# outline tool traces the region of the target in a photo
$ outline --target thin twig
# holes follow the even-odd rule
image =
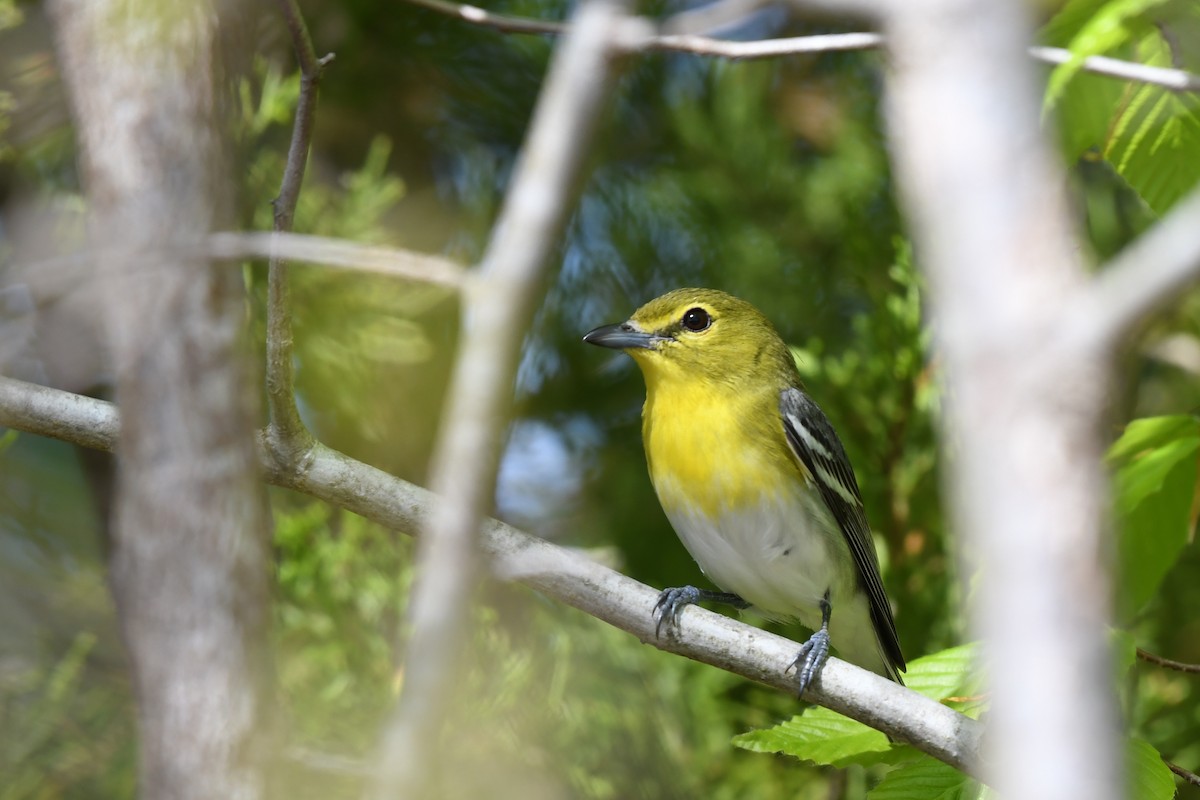
[[[587,161],[588,146],[615,80],[615,42],[630,20],[616,0],[593,0],[580,6],[571,32],[555,52],[513,178],[475,282],[468,287],[464,312],[464,340],[456,362],[448,401],[431,469],[433,490],[443,497],[418,544],[418,570],[409,610],[411,626],[401,699],[385,734],[375,791],[377,797],[421,797],[429,795],[428,782],[438,769],[439,733],[456,690],[459,657],[470,635],[470,602],[478,571],[478,526],[492,499],[500,446],[504,439],[520,346],[531,320],[546,269],[559,242]]]
[[[1136,653],[1139,658],[1150,663],[1166,668],[1186,673],[1200,674],[1200,664],[1194,664],[1176,661],[1151,653],[1141,648],[1137,648]]]
[[[300,418],[294,398],[293,343],[291,320],[289,279],[287,266],[275,251],[269,259],[266,348],[266,384],[269,415],[268,438],[271,444],[294,457],[308,449],[314,441]],[[279,233],[290,232],[308,160],[320,80],[323,69],[333,56],[317,59],[306,25],[294,0],[277,0],[291,35],[301,73],[300,86],[292,135],[279,194],[274,201],[274,232]]]
[[[560,547],[487,517],[480,527],[480,544],[492,574],[499,580],[517,582],[608,623],[663,651],[677,653],[794,695],[794,678],[786,671],[797,650],[798,644],[725,616],[695,606],[684,609],[679,635],[657,639],[651,612],[658,592],[590,559],[578,551]],[[982,725],[950,708],[846,662],[831,658],[804,697],[874,727],[978,778]],[[264,478],[274,485],[294,490],[365,517],[389,529],[409,533],[423,529],[439,504],[434,494],[317,443],[302,465],[281,462],[264,444],[258,451]],[[112,403],[0,376],[0,426],[112,452],[120,423],[117,407]]]
[[[875,49],[885,44],[882,34],[867,32],[829,34],[750,41],[732,41],[693,34],[664,34],[635,37],[624,44],[629,52],[658,51],[684,52],[711,57],[746,60],[837,51],[853,51]],[[494,13],[475,6],[439,0],[404,0],[409,3],[480,26],[506,33],[560,35],[567,33],[568,25],[561,22],[545,21]],[[1200,92],[1200,77],[1184,70],[1150,66],[1103,56],[1090,56],[1082,62],[1081,69],[1095,74],[1159,86],[1172,91]],[[1075,57],[1065,48],[1030,46],[1028,54],[1036,60],[1051,64],[1063,64]],[[664,25],[664,30],[669,32],[670,26]]]
[[[1186,782],[1196,786],[1200,786],[1200,776],[1170,761],[1164,760],[1164,762],[1172,772],[1181,778]]]
[[[1181,69],[1158,67],[1102,56],[1091,56],[1084,59],[1081,66],[1084,70],[1095,74],[1159,86],[1169,90],[1181,92],[1200,92],[1200,77]],[[1034,46],[1029,48],[1030,55],[1037,60],[1056,65],[1070,62],[1074,56],[1070,51],[1063,48]]]

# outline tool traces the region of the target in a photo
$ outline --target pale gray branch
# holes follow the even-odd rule
[[[1200,76],[1178,69],[1153,66],[1102,56],[1089,56],[1082,63],[1082,70],[1095,74],[1159,86],[1173,91],[1194,92],[1200,91]],[[1068,49],[1053,47],[1034,46],[1029,48],[1029,54],[1037,60],[1051,64],[1063,64],[1068,62],[1074,57]]]
[[[630,38],[622,44],[630,52],[657,51],[685,52],[712,57],[746,60],[825,52],[876,49],[885,45],[882,34],[867,32],[828,34],[749,41],[731,41],[698,34],[693,31],[729,23],[729,9],[735,8],[749,12],[763,5],[753,0],[740,0],[727,8],[720,2],[720,16],[715,18],[700,14],[693,20],[682,14],[666,21],[658,34],[650,32]],[[1091,56],[1082,61],[1081,70],[1095,74],[1159,86],[1173,91],[1200,92],[1200,77],[1184,70],[1145,65],[1104,56]],[[408,3],[505,33],[559,35],[567,32],[568,24],[493,13],[475,6],[440,0],[403,0]],[[1033,59],[1051,64],[1063,64],[1073,59],[1070,51],[1058,47],[1032,46],[1026,50]],[[837,10],[843,14],[857,10],[851,7]],[[676,27],[689,31],[682,34]]]
[[[364,245],[345,239],[295,233],[223,232],[209,235],[207,252],[212,258],[236,259],[277,256],[288,260],[377,274],[458,288],[466,275],[463,266],[444,258],[393,247]]]
[[[680,635],[656,639],[651,612],[658,592],[589,559],[577,551],[559,547],[486,517],[479,530],[480,544],[492,574],[500,580],[515,581],[628,632],[652,646],[709,664],[788,693],[794,692],[794,674],[786,672],[799,644],[693,605],[683,611]],[[951,709],[846,662],[831,658],[805,697],[872,726],[970,774],[978,776],[982,725]],[[318,444],[302,464],[280,464],[265,446],[258,449],[264,476],[274,485],[292,489],[353,512],[389,528],[410,534],[425,527],[437,502],[432,493]],[[111,452],[120,427],[117,408],[109,403],[0,376],[0,425]]]
[[[1066,797],[1113,800],[1124,795],[1119,725],[1107,642],[1111,589],[1104,545],[1109,504],[1101,438],[1111,375],[1108,352],[1068,334],[1062,314],[1089,286],[1064,192],[1066,179],[1042,127],[1038,77],[1031,62],[1019,58],[1033,32],[1025,4],[988,0],[914,0],[888,4],[890,150],[920,262],[928,274],[930,310],[938,335],[939,361],[944,365],[947,402],[942,441],[955,443],[944,476],[967,573],[979,570],[971,611],[973,629],[982,641],[991,697],[985,776],[1001,796],[1031,800],[1055,800]]]
[[[463,336],[431,469],[431,484],[442,498],[418,545],[417,574],[409,611],[411,630],[405,662],[405,681],[399,704],[384,737],[375,793],[379,797],[426,797],[430,780],[438,768],[439,732],[454,692],[462,650],[470,635],[470,602],[476,583],[478,521],[491,504],[500,449],[508,421],[519,350],[533,314],[550,260],[559,244],[585,166],[590,142],[615,80],[615,43],[631,21],[616,0],[591,0],[580,7],[573,26],[554,55],[504,202],[477,277],[465,291]]]
[[[1196,189],[1179,202],[1163,219],[1114,257],[1096,276],[1088,290],[1069,311],[1068,319],[1078,332],[1100,343],[1111,343],[1126,336],[1155,311],[1177,300],[1181,291],[1200,280],[1200,189]]]

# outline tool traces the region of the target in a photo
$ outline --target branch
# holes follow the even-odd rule
[[[745,60],[836,51],[852,51],[876,49],[885,45],[884,37],[879,33],[858,32],[854,33],[827,34],[752,41],[731,41],[700,35],[664,33],[633,38],[624,43],[628,52],[662,51],[683,52],[712,57]],[[404,0],[409,3],[480,26],[506,33],[557,35],[565,34],[569,28],[568,24],[493,13],[479,7],[440,0]],[[1083,60],[1081,67],[1085,72],[1158,86],[1177,92],[1200,92],[1200,77],[1183,70],[1150,66],[1103,56],[1090,56]],[[1033,59],[1050,64],[1063,64],[1075,57],[1068,49],[1054,47],[1030,46],[1027,51]],[[674,17],[664,23],[663,30],[671,31]]]
[[[465,296],[463,343],[455,364],[451,387],[431,468],[432,488],[445,499],[425,526],[418,548],[416,582],[408,611],[412,628],[405,661],[405,682],[398,707],[385,734],[375,791],[378,797],[426,796],[436,760],[441,725],[455,690],[460,654],[470,635],[470,602],[478,571],[477,534],[480,519],[492,502],[500,447],[507,425],[520,346],[531,320],[546,269],[559,242],[585,167],[588,147],[615,80],[615,43],[633,24],[616,0],[593,0],[580,6],[572,31],[555,51],[513,178],[475,282]]]
[[[1200,786],[1200,776],[1174,763],[1164,759],[1164,761],[1173,774],[1178,776],[1186,782],[1196,786]]]
[[[466,273],[461,265],[441,257],[393,247],[365,245],[344,239],[305,234],[252,232],[220,232],[208,236],[206,254],[217,259],[238,259],[275,256],[301,262],[377,274],[456,288],[464,284]]]
[[[1200,189],[1196,189],[1183,199],[1160,221],[1114,257],[1096,276],[1088,290],[1068,313],[1069,322],[1078,334],[1099,342],[1120,340],[1134,330],[1154,312],[1178,299],[1180,291],[1200,279],[1200,237],[1195,235],[1200,226]]]
[[[269,419],[266,438],[271,446],[292,454],[303,453],[310,448],[313,440],[300,418],[294,397],[293,338],[291,323],[289,277],[286,265],[276,250],[269,258],[266,345],[266,384]],[[290,232],[309,154],[320,80],[324,66],[334,57],[331,53],[318,61],[305,23],[294,0],[278,0],[292,38],[301,72],[301,78],[293,130],[279,195],[274,201],[274,232],[279,233]]]
[[[1176,92],[1200,92],[1200,76],[1178,69],[1159,67],[1121,60],[1104,56],[1089,56],[1082,61],[1082,70],[1096,74],[1157,86]],[[1034,46],[1029,48],[1029,53],[1034,59],[1050,64],[1063,64],[1072,60],[1075,56],[1065,48]]]
[[[1186,673],[1200,674],[1200,664],[1194,664],[1176,661],[1151,653],[1138,647],[1136,650],[1137,657],[1150,663],[1166,668]]]
[[[484,518],[479,531],[480,543],[492,575],[503,581],[517,582],[626,631],[658,649],[686,656],[785,692],[794,693],[794,679],[787,670],[799,644],[697,606],[686,607],[678,636],[657,639],[651,613],[658,592],[572,551],[549,543],[495,520]],[[977,778],[982,725],[939,703],[841,660],[831,658],[804,697],[878,729]],[[274,485],[295,490],[360,515],[390,529],[409,533],[424,528],[439,503],[432,493],[318,444],[303,465],[280,463],[265,446],[258,448],[263,474]],[[107,451],[112,451],[120,424],[114,404],[0,376],[0,425]]]
[[[893,170],[927,283],[948,399],[941,442],[951,442],[952,466],[944,472],[952,526],[964,537],[965,574],[980,571],[970,607],[973,632],[982,642],[990,695],[985,780],[1002,796],[1032,800],[1072,797],[1115,800],[1124,787],[1119,722],[1106,631],[1110,621],[1110,574],[1101,543],[1109,505],[1101,438],[1112,371],[1108,352],[1062,335],[1063,308],[1082,294],[1091,280],[1082,262],[1060,162],[1043,129],[1035,66],[1017,57],[1033,34],[1026,5],[992,0],[888,0],[886,18],[890,70],[886,97]]]

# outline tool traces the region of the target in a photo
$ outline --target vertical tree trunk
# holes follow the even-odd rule
[[[92,242],[99,257],[122,423],[112,530],[111,581],[132,666],[139,709],[142,796],[152,798],[260,798],[264,793],[268,594],[267,529],[253,450],[254,405],[241,346],[241,291],[238,271],[180,254],[179,243],[199,240],[209,232],[219,209],[228,207],[221,142],[217,7],[183,0],[58,0],[52,6],[61,65],[76,122],[83,180],[90,205]]]

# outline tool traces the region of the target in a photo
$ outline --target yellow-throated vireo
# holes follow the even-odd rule
[[[823,666],[831,645],[847,660],[898,682],[905,665],[854,472],[841,443],[825,415],[804,390],[791,353],[770,322],[751,304],[717,290],[688,288],[672,291],[643,305],[625,322],[596,328],[585,335],[584,342],[625,351],[640,366],[648,390],[643,412],[643,438],[650,476],[663,509],[687,550],[721,592],[687,586],[663,590],[655,608],[656,632],[677,623],[682,608],[699,600],[715,600],[744,608],[752,606],[772,619],[795,619],[815,631],[793,662],[801,694]]]

